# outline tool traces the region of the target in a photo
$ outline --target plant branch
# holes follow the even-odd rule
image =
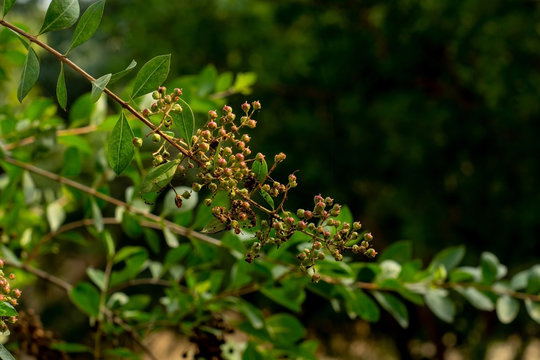
[[[42,270],[23,263],[11,261],[7,259],[4,259],[4,263],[9,266],[23,270],[29,273],[34,275],[39,278],[57,286],[69,293],[72,289],[72,285],[67,282],[66,281],[48,273]]]
[[[183,227],[172,222],[164,219],[156,215],[143,211],[132,206],[127,203],[102,193],[94,189],[77,182],[26,163],[20,161],[10,157],[5,157],[3,161],[31,172],[48,178],[59,183],[75,188],[92,196],[96,197],[116,206],[124,208],[127,211],[141,216],[156,223],[158,223],[152,227],[161,229],[162,227],[166,227],[176,233],[186,237],[191,237],[216,246],[222,246],[220,241],[216,239],[188,228]],[[162,226],[156,225],[161,223]]]
[[[14,25],[0,18],[0,25],[5,27],[24,37],[42,48],[56,57],[59,61],[64,63],[71,67],[72,69],[92,83],[97,80],[76,64],[70,60],[67,56],[62,54],[47,44],[41,41],[35,36],[28,33]],[[185,156],[190,158],[194,161],[201,165],[200,161],[194,157],[192,153],[181,146],[172,138],[161,131],[140,113],[129,104],[129,102],[125,101],[113,92],[107,88],[104,88],[103,92],[107,94],[112,99],[151,129],[158,134],[178,150]]]

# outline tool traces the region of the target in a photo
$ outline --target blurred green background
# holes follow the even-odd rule
[[[210,63],[220,72],[255,72],[258,78],[252,93],[231,98],[231,105],[237,107],[245,100],[260,100],[263,106],[258,127],[254,132],[252,149],[270,155],[284,150],[288,157],[281,175],[298,170],[299,186],[291,196],[291,208],[309,206],[314,194],[332,195],[339,202],[348,204],[359,219],[374,233],[377,249],[401,239],[413,240],[416,254],[426,260],[439,250],[455,244],[465,244],[470,262],[484,250],[494,252],[514,273],[540,260],[536,252],[540,225],[539,157],[540,153],[540,3],[536,1],[471,0],[463,1],[420,0],[371,1],[267,0],[213,0],[181,1],[109,0],[101,26],[93,40],[73,52],[73,59],[95,76],[121,70],[134,58],[141,64],[155,55],[172,52],[173,61],[170,78],[198,73]],[[484,351],[487,337],[503,338],[515,332],[524,337],[538,335],[538,328],[528,323],[525,316],[513,325],[498,325],[493,314],[483,314],[465,306],[454,327],[457,345],[467,345],[473,358]],[[411,357],[409,338],[430,339],[437,343],[449,329],[418,308],[418,318],[412,321],[413,329],[403,330],[386,317],[372,331],[403,338],[397,345],[403,358]],[[44,57],[40,82],[43,95],[54,96],[58,66],[55,59]],[[86,84],[67,73],[71,100],[90,89]],[[30,1],[16,6],[19,16],[44,13],[38,2]],[[64,49],[71,38],[69,31],[49,34],[48,42]],[[306,312],[306,322],[320,320]]]

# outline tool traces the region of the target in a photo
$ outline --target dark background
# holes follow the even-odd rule
[[[155,55],[172,52],[171,78],[199,72],[210,63],[220,71],[254,72],[259,76],[252,95],[231,97],[231,105],[237,107],[245,100],[260,100],[263,106],[258,127],[254,132],[252,149],[270,155],[282,151],[288,155],[282,175],[298,169],[299,186],[291,198],[291,208],[309,206],[314,194],[332,195],[339,202],[348,204],[354,213],[375,235],[377,250],[401,239],[413,240],[416,255],[427,261],[439,250],[459,243],[467,246],[466,264],[477,265],[481,251],[492,251],[514,273],[539,261],[536,243],[540,229],[540,198],[539,183],[540,125],[540,4],[536,1],[469,0],[465,1],[415,0],[376,1],[240,0],[207,0],[187,1],[108,0],[101,28],[92,41],[73,52],[74,60],[95,75],[122,70],[133,58],[141,64]],[[452,331],[458,331],[458,342],[482,353],[488,336],[504,338],[515,331],[525,337],[539,332],[524,315],[511,325],[498,325],[495,317],[464,307]],[[440,338],[449,328],[420,311],[411,330],[402,331],[387,317],[373,329],[386,336]],[[42,65],[43,91],[53,94],[58,70]],[[70,39],[70,33],[53,33],[48,40],[59,47]],[[73,96],[89,90],[80,82],[68,80]],[[17,7],[19,13],[31,10],[33,3]]]

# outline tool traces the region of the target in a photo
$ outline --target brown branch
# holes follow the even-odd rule
[[[57,182],[74,188],[105,201],[116,206],[124,208],[127,211],[141,216],[156,223],[158,224],[152,226],[157,229],[165,227],[176,233],[186,237],[191,237],[216,246],[222,246],[220,241],[216,239],[188,228],[183,227],[172,222],[164,219],[156,215],[143,211],[132,206],[127,203],[102,193],[94,189],[77,182],[26,163],[20,161],[6,156],[3,161],[26,170],[45,177]]]
[[[59,61],[64,63],[71,67],[72,69],[92,83],[96,79],[89,74],[76,64],[70,60],[67,56],[62,54],[47,44],[39,40],[37,37],[30,34],[10,23],[0,18],[0,25],[5,27],[24,37],[42,48],[56,57]],[[200,161],[188,150],[179,145],[175,140],[156,128],[153,124],[127,102],[122,99],[117,95],[107,88],[104,88],[103,92],[129,112],[148,127],[157,133],[185,156],[190,158],[198,164],[201,165]]]
[[[40,269],[32,267],[30,265],[18,262],[14,262],[4,258],[4,262],[6,265],[21,269],[29,273],[34,275],[39,278],[57,286],[69,293],[72,289],[72,285],[65,281]]]

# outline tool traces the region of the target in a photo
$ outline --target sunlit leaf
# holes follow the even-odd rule
[[[161,55],[153,58],[143,65],[136,77],[131,95],[132,99],[155,90],[166,80],[169,71],[170,63],[170,54],[166,55]]]
[[[495,307],[493,303],[490,298],[475,288],[473,287],[468,287],[466,288],[456,288],[456,291],[466,298],[472,305],[478,309],[486,311],[492,311]]]
[[[454,246],[456,247],[451,247],[444,250],[438,253],[433,259],[428,268],[432,271],[436,270],[441,264],[446,268],[447,272],[451,271],[454,268],[460,263],[463,258],[465,254],[465,246]]]
[[[180,99],[178,101],[182,102],[184,110],[181,112],[170,111],[170,115],[172,116],[174,123],[178,129],[180,134],[180,137],[184,139],[189,146],[191,146],[192,140],[192,136],[195,131],[195,119],[194,114],[190,106],[184,100]],[[190,114],[185,114],[187,110]]]
[[[0,359],[5,360],[15,360],[15,359],[11,353],[2,345],[0,343]]]
[[[48,205],[46,209],[46,215],[52,232],[56,231],[64,221],[66,216],[63,207],[57,202],[53,202]]]
[[[103,13],[105,2],[105,0],[99,0],[94,3],[88,7],[81,17],[75,29],[71,43],[68,52],[74,48],[80,45],[90,39],[97,29],[100,23]]]
[[[401,327],[406,328],[408,327],[409,321],[408,312],[406,306],[396,297],[389,293],[374,291],[373,295],[382,307],[386,310],[394,317]]]
[[[108,74],[104,75],[97,79],[92,82],[91,98],[92,102],[97,102],[99,99],[104,89],[105,89],[111,78],[112,74]]]
[[[24,99],[36,82],[38,80],[40,67],[39,62],[37,55],[30,45],[28,51],[23,68],[17,92],[17,98],[20,103]]]
[[[133,139],[134,135],[124,114],[122,113],[112,132],[108,147],[108,154],[109,164],[116,174],[121,174],[130,163],[133,157],[134,153]]]
[[[158,166],[150,170],[146,175],[143,180],[141,187],[141,191],[143,194],[158,191],[169,183],[172,179],[181,160],[174,160]]]
[[[42,34],[46,32],[60,30],[70,27],[77,21],[79,14],[79,5],[78,0],[52,0],[47,10],[43,24],[38,34]]]
[[[499,297],[496,303],[496,312],[499,319],[502,323],[507,324],[511,323],[517,315],[519,311],[519,301],[507,295],[502,295],[504,296]]]
[[[72,288],[69,294],[71,301],[82,311],[90,316],[97,317],[99,312],[99,308],[100,296],[98,291],[95,287],[90,284],[86,282],[81,282]]]
[[[9,316],[9,317],[18,315],[18,313],[14,307],[9,303],[4,301],[0,301],[0,316]]]

